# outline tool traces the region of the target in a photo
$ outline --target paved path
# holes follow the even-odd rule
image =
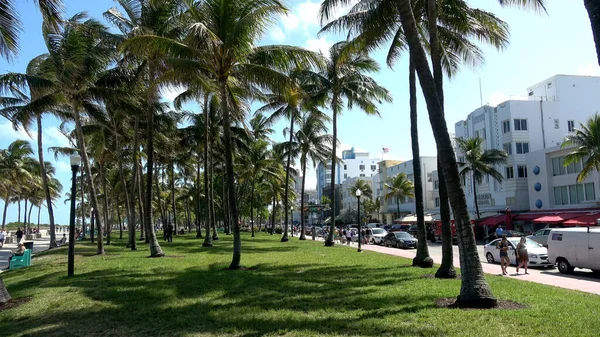
[[[3,248],[0,248],[0,273],[8,268],[8,259],[11,255],[11,251],[15,251],[17,247],[16,240],[14,243],[4,244]],[[44,229],[42,238],[34,239],[33,254],[35,254],[48,249],[50,240],[50,237],[46,235],[46,231]],[[62,233],[57,233],[57,237],[62,237]]]
[[[525,275],[522,269],[518,275],[514,266],[508,268],[509,275],[505,276],[501,276],[501,268],[499,264],[489,264],[485,259],[482,245],[478,245],[478,250],[484,273],[504,277],[515,278],[521,280],[543,284],[600,295],[600,278],[592,275],[591,271],[581,270],[576,270],[573,275],[560,274],[558,270],[541,267],[528,268],[529,275]],[[377,245],[362,245],[362,249],[411,259],[415,257],[416,253],[416,249],[406,250],[394,248],[389,248]],[[430,255],[437,264],[441,264],[441,244],[428,244],[430,251]],[[457,245],[453,246],[454,250],[454,266],[459,269],[460,265]],[[350,248],[357,249],[357,245],[354,241],[351,246],[343,245]],[[307,236],[307,240],[311,240],[312,236]],[[321,237],[317,240],[323,240]]]

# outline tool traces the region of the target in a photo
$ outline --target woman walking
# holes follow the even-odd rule
[[[519,268],[523,266],[525,270],[525,274],[528,274],[527,269],[528,265],[528,261],[529,261],[525,236],[522,236],[518,245],[517,246],[517,262],[518,264],[516,269],[517,275],[519,272]]]
[[[497,249],[500,249],[500,256],[502,272],[502,275],[507,275],[507,271],[506,269],[510,264],[510,260],[508,256],[508,252],[509,244],[507,238],[506,240],[506,235],[502,235],[502,239],[498,245]]]

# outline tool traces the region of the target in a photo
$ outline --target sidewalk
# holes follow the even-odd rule
[[[548,285],[600,295],[600,280],[595,280],[579,276],[577,272],[573,275],[566,275],[555,272],[550,272],[546,269],[538,268],[528,268],[529,275],[525,275],[521,268],[520,274],[516,274],[516,270],[514,266],[508,267],[509,275],[505,276],[501,276],[501,268],[499,264],[490,264],[486,262],[481,262],[483,270],[485,273],[501,277],[515,278],[520,280]],[[416,254],[416,250],[405,250],[394,248],[388,248],[377,245],[362,245],[362,249],[397,256],[413,259]],[[455,254],[454,259],[454,265],[457,269],[460,267],[459,257]],[[441,264],[441,256],[431,256],[436,264]],[[355,244],[350,247],[357,247]]]
[[[576,271],[573,275],[560,274],[556,269],[550,270],[543,268],[528,268],[529,275],[525,275],[524,270],[520,270],[520,274],[516,274],[516,270],[514,266],[508,267],[509,276],[501,276],[501,268],[499,264],[490,264],[485,261],[481,261],[482,267],[484,273],[500,277],[505,277],[518,279],[524,281],[532,282],[595,294],[600,295],[600,279],[595,279],[588,277],[590,273]],[[363,244],[361,249],[396,256],[412,259],[416,256],[416,249],[410,250],[406,250],[394,248],[387,248],[379,245]],[[455,253],[453,261],[456,268],[460,268],[459,256]],[[441,256],[431,255],[436,264],[441,264]],[[353,242],[350,246],[343,244],[335,243],[343,246],[357,249],[357,243]],[[323,241],[323,237],[317,237],[317,241]],[[307,235],[307,240],[312,240],[312,236]]]
[[[6,242],[3,247],[4,248],[0,248],[0,273],[4,271],[8,266],[8,259],[11,255],[11,251],[16,250],[17,246],[17,242],[8,244]],[[43,231],[44,236],[43,234],[42,238],[34,239],[33,251],[33,255],[43,251],[48,250],[50,239],[50,237],[45,235],[47,231]]]

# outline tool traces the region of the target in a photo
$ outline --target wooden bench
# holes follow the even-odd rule
[[[16,269],[23,267],[26,267],[31,266],[31,251],[30,249],[26,249],[24,254],[22,255],[16,255],[11,258],[9,265],[9,270]]]

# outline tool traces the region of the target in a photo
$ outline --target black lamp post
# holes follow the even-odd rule
[[[81,158],[76,155],[70,156],[70,161],[72,173],[71,201],[70,219],[69,236],[68,263],[68,276],[74,276],[74,260],[75,222],[76,188],[76,178],[79,167],[81,162]]]
[[[358,233],[358,252],[362,252],[361,245],[362,238],[361,235],[361,227],[360,208],[360,198],[362,194],[362,191],[359,189],[357,189],[355,193],[356,197],[357,197],[358,207],[357,211]]]

